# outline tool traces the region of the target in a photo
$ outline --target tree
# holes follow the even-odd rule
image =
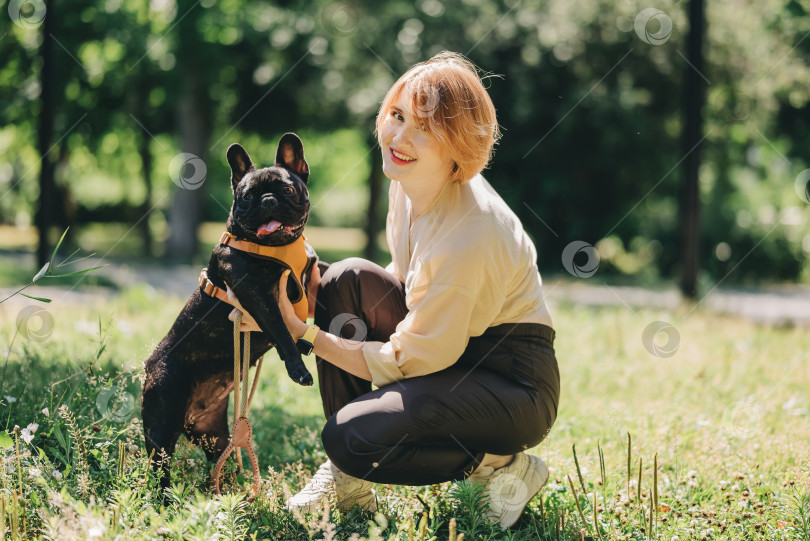
[[[682,232],[682,271],[680,285],[682,295],[693,299],[697,297],[697,282],[699,266],[699,248],[700,200],[699,183],[700,147],[703,139],[702,133],[701,111],[705,104],[705,83],[702,79],[701,72],[704,66],[703,43],[705,23],[704,0],[690,0],[688,5],[689,17],[689,32],[687,40],[688,63],[685,67],[683,151],[685,158],[683,162],[684,172],[684,184],[681,194],[681,217],[680,228]]]

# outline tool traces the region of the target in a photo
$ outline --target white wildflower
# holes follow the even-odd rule
[[[43,410],[42,408],[42,412],[47,418],[49,415],[49,410],[46,406]]]
[[[60,471],[56,470],[52,473],[54,479],[58,480],[62,479],[63,475]]]
[[[4,395],[5,400],[10,404],[13,403],[17,401],[17,398],[8,395]]]
[[[34,437],[34,433],[35,433],[39,426],[37,423],[30,423],[26,428],[22,429],[21,434],[21,438],[26,442],[24,443],[30,444]]]
[[[29,470],[29,475],[32,477],[40,477],[41,475],[41,470],[35,467],[31,467]]]

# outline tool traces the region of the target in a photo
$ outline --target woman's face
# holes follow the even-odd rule
[[[381,148],[383,160],[383,171],[388,178],[402,182],[412,179],[425,181],[430,180],[444,182],[452,172],[453,161],[435,138],[424,130],[412,113],[410,101],[404,97],[408,95],[407,86],[400,94],[392,107],[387,113],[380,130]]]

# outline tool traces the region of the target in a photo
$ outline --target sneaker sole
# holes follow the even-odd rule
[[[370,494],[359,498],[350,499],[351,503],[344,503],[337,506],[340,510],[344,512],[348,511],[357,505],[364,509],[371,511],[376,511],[376,493],[373,488]],[[285,503],[285,508],[292,512],[294,509],[303,514],[318,513],[322,511],[326,502],[322,499],[315,502],[298,506],[294,506],[290,505],[289,500]]]

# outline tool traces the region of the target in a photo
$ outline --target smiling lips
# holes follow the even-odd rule
[[[392,159],[395,164],[407,164],[416,161],[416,159],[411,157],[406,154],[400,152],[391,147],[390,151]]]

